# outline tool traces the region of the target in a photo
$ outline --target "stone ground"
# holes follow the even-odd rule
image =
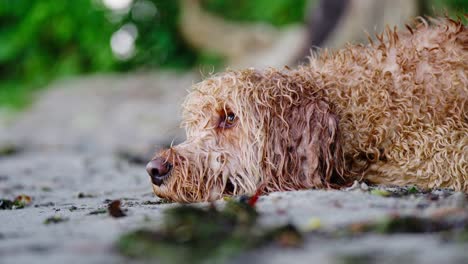
[[[177,204],[165,204],[152,194],[144,163],[156,148],[181,139],[183,134],[177,127],[178,108],[186,89],[198,78],[193,74],[160,73],[122,76],[98,76],[56,83],[53,87],[40,97],[33,107],[12,120],[4,121],[0,131],[0,198],[13,199],[18,195],[25,194],[32,197],[32,204],[22,209],[0,211],[0,263],[126,263],[135,261],[121,256],[115,248],[115,241],[121,234],[143,226],[157,226],[161,224],[162,211]],[[437,189],[424,195],[420,193],[386,197],[380,192],[369,192],[366,185],[358,185],[350,190],[336,191],[316,190],[276,193],[261,197],[257,207],[261,214],[260,223],[265,226],[275,226],[291,222],[304,232],[318,228],[325,231],[352,224],[384,218],[394,215],[407,215],[431,218],[449,214],[468,215],[468,202],[466,194]],[[306,235],[305,243],[299,248],[287,249],[272,245],[248,252],[232,261],[239,263],[468,263],[468,243],[448,238],[442,232],[419,234],[404,233],[392,235],[372,233],[343,237],[312,233]],[[106,210],[109,201],[120,199],[127,216],[113,219]],[[50,216],[66,220],[60,223],[44,224]]]

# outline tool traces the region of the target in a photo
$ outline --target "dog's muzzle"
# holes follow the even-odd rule
[[[171,168],[172,170],[173,165],[165,159],[161,157],[159,157],[152,160],[147,164],[146,169],[147,172],[151,178],[152,183],[158,186],[160,186],[164,181],[166,179],[170,176]]]

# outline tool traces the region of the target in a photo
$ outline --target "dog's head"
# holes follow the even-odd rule
[[[312,80],[301,71],[284,72],[271,69],[264,72],[249,70],[237,72],[229,72],[208,79],[196,85],[185,101],[183,108],[184,125],[187,135],[186,141],[161,152],[148,164],[147,170],[152,179],[154,192],[160,197],[183,202],[214,200],[226,195],[252,194],[261,186],[266,191],[293,190],[327,186],[334,175],[343,175],[343,157],[339,141],[338,120],[327,102],[323,99],[322,92]]]

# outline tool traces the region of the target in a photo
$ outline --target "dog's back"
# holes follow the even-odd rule
[[[375,183],[392,184],[415,184],[427,187],[452,187],[458,190],[468,191],[468,113],[468,30],[462,23],[448,19],[430,21],[434,24],[429,27],[424,19],[415,29],[409,29],[405,32],[399,32],[389,29],[374,42],[366,46],[352,46],[333,54],[322,54],[319,58],[311,59],[311,65],[300,70],[308,70],[317,74],[314,78],[321,83],[327,96],[340,118],[340,125],[345,155],[351,170],[364,171],[364,178]]]

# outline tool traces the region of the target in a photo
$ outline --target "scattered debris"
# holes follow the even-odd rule
[[[391,193],[385,190],[381,189],[374,189],[370,191],[371,194],[380,196],[387,197],[391,195]]]
[[[124,197],[122,198],[121,199],[121,200],[126,201],[137,201],[140,199],[136,198]]]
[[[369,186],[364,182],[362,182],[360,186],[361,189],[365,191],[368,191],[369,190]]]
[[[164,199],[159,199],[155,201],[148,200],[141,202],[138,199],[134,198],[122,198],[121,200],[125,201],[126,208],[127,207],[131,207],[141,205],[152,205],[169,204],[173,203],[172,201]],[[115,200],[110,199],[106,199],[102,202],[107,205],[113,202]]]
[[[435,216],[427,215],[423,217],[412,215],[390,215],[380,220],[355,223],[332,229],[324,229],[319,218],[312,218],[309,224],[301,232],[293,225],[286,225],[271,229],[262,227],[257,223],[258,215],[255,207],[260,191],[252,197],[224,198],[225,206],[217,208],[212,203],[210,207],[189,206],[185,205],[166,209],[162,229],[140,229],[121,236],[117,245],[122,254],[138,258],[158,258],[161,262],[178,263],[185,263],[188,258],[193,263],[222,263],[243,252],[271,243],[283,247],[299,247],[303,244],[304,236],[309,235],[337,238],[351,238],[372,233],[387,234],[407,233],[411,234],[428,233],[438,233],[444,240],[459,241],[468,241],[468,214],[465,207],[467,198],[465,194],[457,194],[452,196],[458,206],[449,211],[440,212]],[[424,202],[426,195],[435,195],[439,197],[443,197],[454,193],[449,191],[442,191],[441,194],[422,190],[414,186],[384,188],[359,184],[359,190],[369,188],[366,192],[385,197],[399,197],[413,195],[420,195]],[[349,264],[353,261],[352,257],[342,260]]]
[[[143,202],[142,205],[153,205],[168,204],[173,203],[172,201],[164,199],[160,199],[156,201],[152,201],[148,200]]]
[[[429,190],[422,189],[416,186],[412,185],[413,186],[385,186],[384,189],[389,193],[388,197],[401,197],[412,196],[420,194],[424,194],[429,193]]]
[[[248,199],[247,203],[252,207],[254,207],[257,202],[259,198],[262,193],[262,191],[263,187],[259,187],[261,188],[258,188],[255,194],[249,199]]]
[[[95,210],[94,210],[88,213],[88,215],[94,215],[105,214],[109,211],[107,209],[103,208]]]
[[[416,194],[420,192],[416,186],[413,186],[409,188],[408,191],[409,194]]]
[[[32,203],[32,199],[30,196],[26,195],[18,195],[13,201],[8,199],[0,199],[0,208],[1,210],[10,209],[21,209],[31,204]]]
[[[47,203],[35,204],[34,206],[35,208],[42,207],[48,207],[55,206],[55,203],[53,202],[45,202]]]
[[[55,224],[65,222],[69,220],[68,218],[64,218],[60,216],[55,215],[55,216],[50,217],[45,220],[44,223],[44,224],[48,225],[49,224]]]
[[[77,196],[79,199],[88,198],[93,198],[96,196],[91,194],[86,194],[82,192],[80,192],[80,194],[79,192]]]
[[[32,203],[32,199],[31,197],[27,195],[21,194],[22,195],[18,195],[15,199],[15,202],[22,205],[24,207],[30,205]]]
[[[0,157],[3,157],[15,155],[21,152],[22,150],[23,149],[18,146],[9,144],[1,146],[0,147]]]
[[[369,190],[369,186],[364,182],[360,183],[359,181],[355,180],[351,186],[345,189],[345,191],[367,191]]]
[[[468,230],[468,217],[450,218],[437,219],[433,218],[425,218],[414,216],[389,216],[389,217],[373,222],[354,223],[346,227],[347,230],[353,234],[358,234],[362,233],[375,232],[383,234],[408,233],[430,233],[446,231],[459,231]]]
[[[125,217],[127,215],[122,211],[121,207],[121,203],[120,200],[115,200],[110,203],[109,203],[108,207],[108,211],[111,216],[117,218],[121,217]]]
[[[162,203],[159,201],[151,201],[147,200],[149,201],[145,201],[140,204],[145,205],[158,205]]]
[[[74,206],[70,206],[72,207],[69,207],[69,211],[72,212],[78,210],[78,207]]]
[[[41,186],[41,190],[44,192],[51,192],[52,190],[53,189],[47,186],[43,186],[42,188]]]
[[[349,191],[360,190],[360,184],[356,179],[351,186],[345,189],[345,191]]]
[[[176,263],[186,263],[188,258],[193,263],[223,263],[241,252],[264,245],[273,241],[279,246],[288,247],[297,247],[303,244],[302,234],[292,225],[287,225],[267,230],[260,228],[257,224],[258,214],[254,206],[258,198],[258,194],[250,198],[242,198],[237,201],[229,200],[221,210],[212,205],[207,208],[183,205],[165,210],[164,227],[158,230],[142,229],[131,232],[122,236],[118,241],[117,246],[122,254],[139,258],[158,258],[161,262]]]
[[[364,182],[354,181],[353,185],[343,190],[346,191],[355,191],[368,192],[374,195],[385,197],[397,197],[397,198],[409,196],[420,195],[424,195],[429,200],[434,201],[440,198],[445,198],[453,194],[453,190],[440,188],[431,190],[423,189],[416,186],[385,186],[373,185],[369,186]]]
[[[322,227],[321,220],[318,218],[314,217],[310,219],[304,231],[310,231],[317,230]]]
[[[14,202],[10,200],[6,199],[0,199],[0,209],[4,210],[7,209],[14,209],[13,206],[14,206]]]

